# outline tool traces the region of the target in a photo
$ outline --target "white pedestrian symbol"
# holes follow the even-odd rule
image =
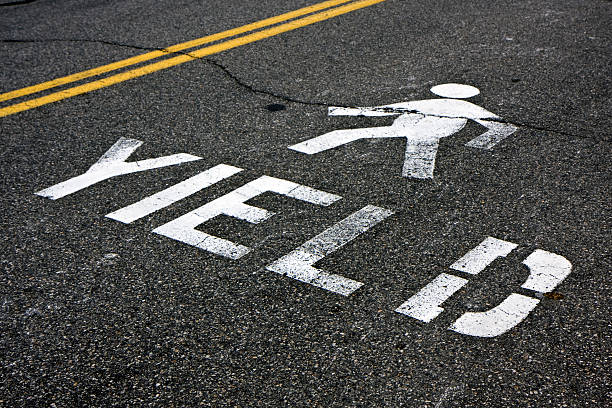
[[[431,92],[444,98],[431,99],[397,103],[383,106],[356,108],[330,107],[327,113],[331,116],[383,116],[400,115],[391,126],[368,128],[336,130],[289,147],[290,149],[307,154],[316,154],[361,139],[388,138],[405,138],[407,143],[402,176],[424,179],[433,177],[436,156],[440,139],[460,132],[470,119],[475,121],[488,129],[485,133],[469,141],[465,146],[488,150],[516,131],[517,127],[502,121],[500,117],[476,105],[462,99],[469,98],[480,93],[478,89],[470,85],[448,83],[432,87]]]

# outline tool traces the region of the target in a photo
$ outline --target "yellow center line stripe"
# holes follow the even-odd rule
[[[58,101],[106,87],[134,78],[146,75],[190,61],[264,39],[338,16],[356,10],[382,2],[387,0],[361,0],[356,2],[312,15],[264,30],[193,51],[188,55],[182,55],[164,60],[105,78],[57,92],[41,97],[13,105],[0,109],[0,117],[3,117]]]
[[[317,4],[252,23],[239,27],[178,44],[160,50],[147,53],[63,77],[20,89],[0,94],[0,102],[28,95],[46,90],[55,87],[126,67],[167,55],[170,53],[177,52],[248,32],[257,29],[262,28],[288,20],[319,11],[338,5],[349,2],[354,0],[329,0]]]

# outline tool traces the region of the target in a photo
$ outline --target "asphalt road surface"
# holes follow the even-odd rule
[[[39,0],[0,2],[1,267],[0,278],[0,406],[13,407],[281,407],[605,407],[612,399],[612,262],[610,256],[611,2],[602,0],[474,1],[349,0],[318,3],[314,0],[164,1]]]

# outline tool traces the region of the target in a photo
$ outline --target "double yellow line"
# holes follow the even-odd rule
[[[281,23],[285,23],[212,45],[170,58],[80,85],[54,92],[47,95],[11,105],[0,109],[0,117],[3,117],[113,85],[134,78],[146,75],[200,58],[244,45],[303,27],[385,1],[386,0],[329,0],[317,4],[222,32],[179,44],[157,51],[147,53],[109,64],[6,93],[0,95],[0,102],[22,97],[44,91],[56,87],[117,70],[174,53]]]

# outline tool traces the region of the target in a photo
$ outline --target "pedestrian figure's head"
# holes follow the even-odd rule
[[[446,98],[459,99],[466,99],[478,95],[480,92],[478,88],[469,85],[452,83],[446,83],[448,84],[443,84],[432,87],[430,91],[435,94],[442,97]]]

